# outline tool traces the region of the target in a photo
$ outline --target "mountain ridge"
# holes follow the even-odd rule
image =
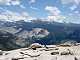
[[[24,20],[20,21],[12,22],[4,21],[0,21],[1,26],[0,24],[0,30],[7,32],[13,35],[14,36],[16,36],[14,38],[10,38],[10,37],[7,33],[8,38],[13,39],[11,40],[10,41],[6,46],[9,44],[11,44],[11,42],[14,43],[10,46],[14,47],[11,49],[14,49],[28,46],[33,43],[38,43],[46,45],[55,44],[60,44],[62,42],[69,41],[73,41],[71,40],[75,41],[80,42],[79,38],[80,40],[80,24],[75,24],[69,23],[71,24],[67,23],[61,23],[53,22],[52,23],[50,22],[51,23],[47,22],[40,21],[42,22],[38,21],[26,22]],[[50,33],[46,36],[41,38],[40,39],[38,36],[40,35],[35,33],[38,31],[39,31],[39,33],[43,34],[41,35],[40,36],[44,36],[43,33],[42,33],[38,30],[39,28],[42,32],[45,32],[45,30]],[[32,33],[29,32],[34,31],[34,28],[36,32]],[[8,46],[8,50],[10,48],[12,48]],[[29,37],[29,35],[32,36],[34,37]],[[1,35],[0,37],[3,38]],[[2,35],[5,36],[5,34]],[[25,38],[22,37],[26,36],[25,37]],[[38,37],[39,38],[35,38],[37,37]],[[37,27],[38,29],[36,29]],[[4,39],[6,39],[5,37]],[[4,43],[6,43],[5,41]],[[25,45],[24,43],[25,41]],[[34,35],[35,34],[37,35]],[[16,43],[18,44],[15,44]],[[7,48],[6,49],[7,51]]]

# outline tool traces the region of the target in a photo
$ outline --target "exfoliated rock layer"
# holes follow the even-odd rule
[[[4,51],[0,50],[0,60],[80,60],[80,45],[79,44],[74,46],[70,46],[66,45],[67,46],[63,45],[65,46],[59,45],[60,46],[56,45],[47,45],[46,44],[47,48],[43,45],[41,46],[40,44],[41,47],[38,47],[40,45],[38,44],[36,42],[37,46],[36,48],[36,45],[32,44],[29,48],[23,48],[10,51]],[[35,49],[31,47],[34,46],[35,46]]]

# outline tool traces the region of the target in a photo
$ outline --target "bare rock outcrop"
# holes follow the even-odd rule
[[[33,43],[35,44],[31,44],[30,48],[34,50],[36,50],[36,48],[42,48],[42,45],[38,43]]]
[[[54,49],[54,47],[47,48],[50,50],[47,50],[46,52],[45,48],[46,49],[45,47],[38,48],[35,50],[27,48],[23,48],[10,51],[5,51],[4,53],[6,54],[1,54],[0,56],[0,60],[80,60],[80,45],[76,46],[66,47],[55,47],[59,49]],[[40,46],[40,44],[36,43],[35,43],[30,46],[37,45],[35,46]],[[43,50],[41,50],[42,48]],[[51,50],[49,49],[53,49]],[[2,50],[1,52],[3,52]],[[72,53],[73,51],[73,55]],[[49,47],[49,46],[48,45],[48,47]]]
[[[71,49],[66,49],[62,51],[61,50],[60,55],[73,55],[73,53],[69,50]]]

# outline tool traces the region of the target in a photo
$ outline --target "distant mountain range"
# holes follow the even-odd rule
[[[75,41],[80,42],[80,24],[66,23],[51,22],[44,21],[38,20],[33,20],[30,22],[26,22],[23,20],[19,21],[15,21],[13,22],[5,21],[0,21],[0,49],[4,50],[17,49],[15,48],[27,47],[31,44],[37,42],[35,43],[45,44],[43,45],[50,44],[59,44],[63,42],[70,41]]]

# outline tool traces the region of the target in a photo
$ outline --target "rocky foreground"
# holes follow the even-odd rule
[[[74,45],[49,45],[45,46],[37,44],[33,44],[28,48],[23,48],[10,51],[4,51],[0,50],[0,60],[80,60],[80,44]]]

